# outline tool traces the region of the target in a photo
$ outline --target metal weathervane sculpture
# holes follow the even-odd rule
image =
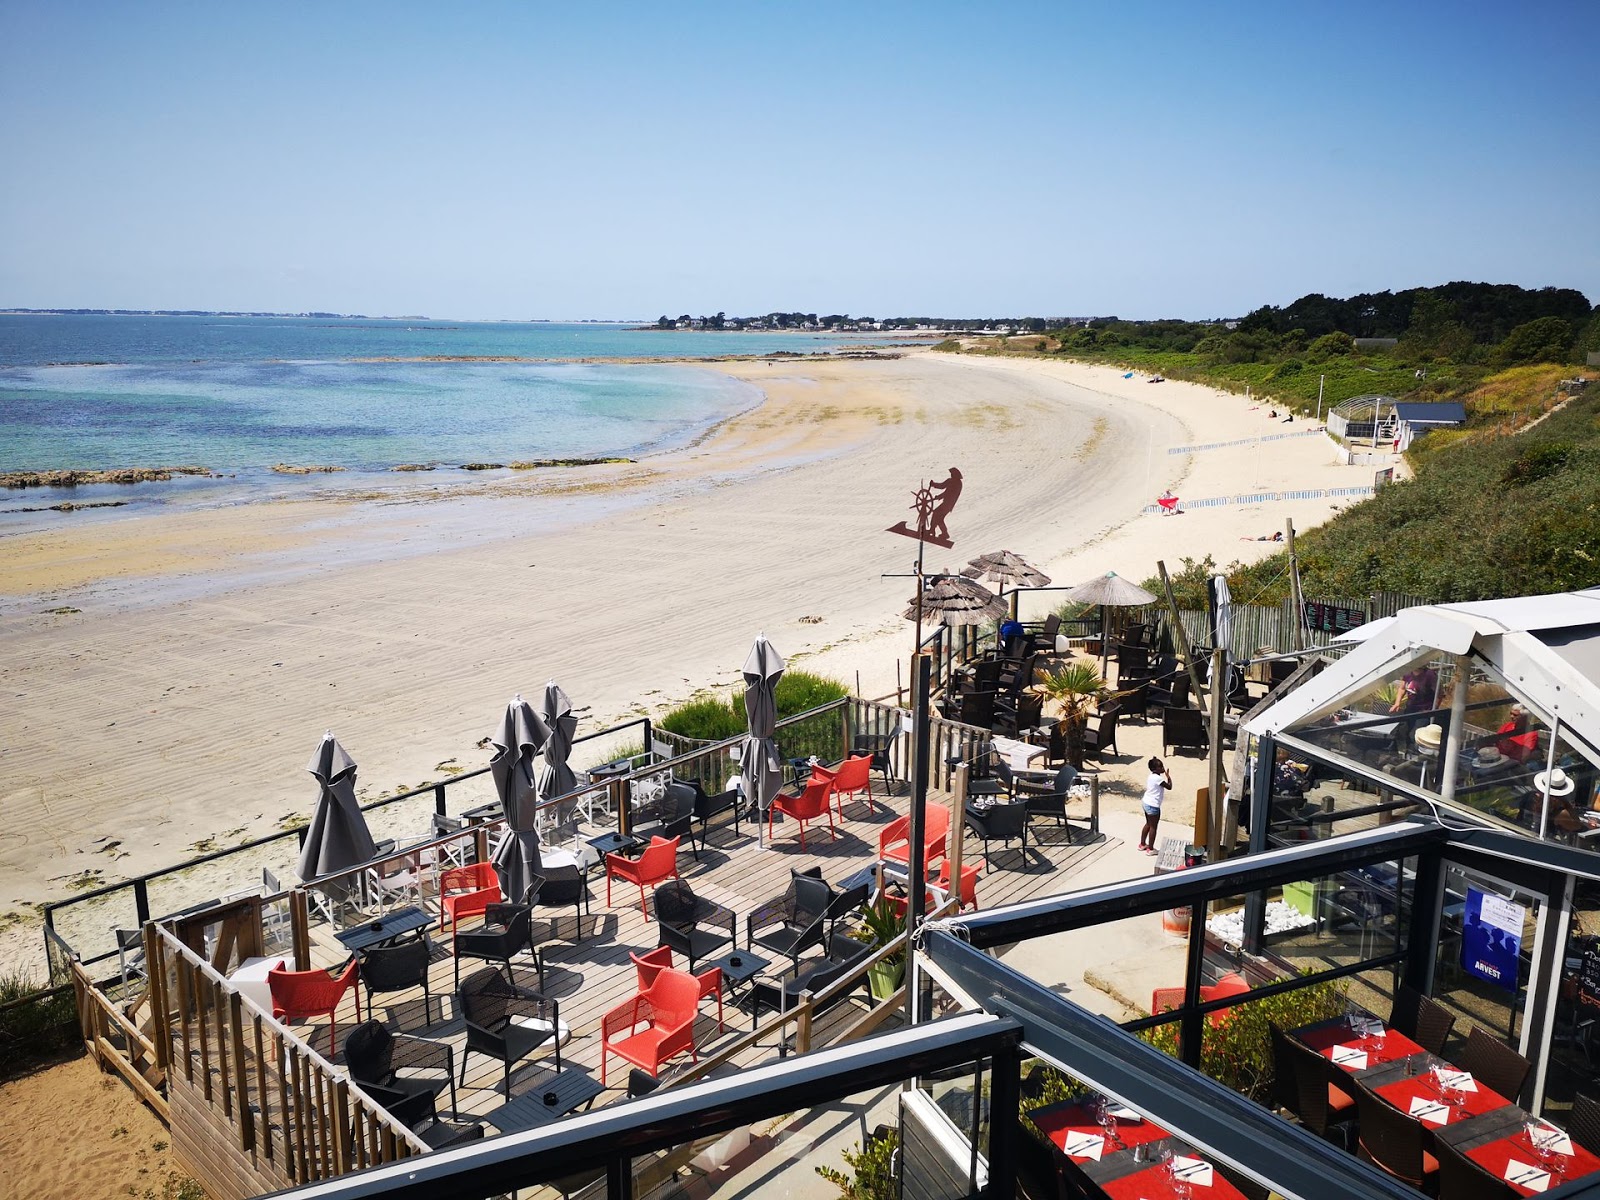
[[[889,532],[912,538],[918,542],[918,557],[914,566],[917,582],[916,611],[916,649],[920,651],[924,585],[924,555],[926,545],[930,543],[948,549],[955,545],[948,529],[948,517],[955,507],[963,491],[963,476],[959,468],[951,467],[945,480],[931,480],[918,486],[913,493],[912,509],[916,517],[916,527],[911,527],[903,520],[888,528]]]

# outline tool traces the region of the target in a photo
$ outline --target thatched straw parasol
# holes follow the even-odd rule
[[[1155,602],[1156,597],[1141,587],[1122,578],[1113,571],[1075,586],[1067,592],[1067,599],[1073,603],[1098,604],[1101,608],[1102,676],[1105,671],[1109,639],[1107,611],[1110,607],[1139,606]]]
[[[1001,550],[973,559],[962,573],[965,578],[985,580],[999,584],[1002,594],[1007,587],[1044,587],[1051,582],[1050,578],[1038,570],[1020,556],[1008,550]]]
[[[921,591],[920,616],[949,626],[977,625],[1003,618],[1009,612],[1004,602],[975,580],[946,574],[934,578]],[[918,598],[913,597],[905,614],[907,620],[919,620]]]

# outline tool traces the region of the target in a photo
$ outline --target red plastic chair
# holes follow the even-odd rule
[[[933,862],[945,856],[951,816],[948,806],[937,805],[926,808],[924,833],[925,867],[931,867]],[[878,858],[889,862],[908,864],[910,856],[909,847],[910,815],[897,818],[884,827],[879,839]]]
[[[609,1056],[613,1053],[657,1078],[661,1067],[667,1060],[686,1051],[698,1062],[698,1053],[694,1041],[693,1026],[698,1010],[701,984],[694,976],[672,969],[661,969],[648,989],[606,1013],[602,1019],[602,1086],[606,1086],[606,1069]]]
[[[776,813],[782,812],[796,819],[799,824],[800,843],[803,851],[805,847],[805,822],[827,815],[832,837],[837,838],[830,798],[832,785],[830,780],[813,777],[799,796],[780,795],[774,798],[768,812],[768,843],[772,842],[772,823]]]
[[[987,864],[981,863],[963,863],[961,870],[959,910],[970,907],[976,910],[978,906],[976,887],[980,869]],[[946,858],[941,862],[940,871],[936,882],[938,887],[948,895],[951,889],[950,872],[950,860]]]
[[[330,1023],[330,1057],[338,1043],[336,1033],[336,1010],[346,991],[354,993],[358,1023],[362,1018],[360,995],[357,985],[358,965],[353,957],[341,974],[335,976],[326,970],[292,971],[279,967],[270,968],[267,976],[274,1017],[287,1022],[302,1021],[311,1017],[326,1015]]]
[[[675,969],[672,948],[664,945],[646,954],[630,953],[630,958],[637,967],[637,988],[641,993],[647,990],[663,970]],[[723,1015],[723,976],[720,968],[715,967],[693,976],[700,985],[700,999],[715,995],[717,1003],[719,1032],[725,1030]]]
[[[840,820],[844,820],[843,797],[856,795],[865,791],[868,798],[869,813],[874,811],[870,777],[872,757],[867,755],[848,758],[833,771],[819,766],[813,768],[812,781],[827,779],[830,783],[830,793],[837,803]]]
[[[1238,973],[1230,972],[1219,978],[1215,985],[1200,985],[1199,994],[1202,1003],[1244,993],[1250,990],[1248,982]],[[1151,1014],[1155,1015],[1181,1007],[1185,998],[1185,989],[1181,987],[1157,988],[1152,993]],[[1232,1010],[1224,1009],[1209,1014],[1210,1024],[1219,1025],[1229,1018]]]
[[[475,863],[448,869],[442,873],[440,883],[441,929],[458,924],[462,919],[483,914],[488,905],[502,900],[498,875],[490,863]]]
[[[650,919],[645,900],[645,888],[678,876],[676,858],[680,837],[665,839],[653,836],[650,844],[637,860],[618,854],[607,854],[605,859],[607,880],[607,906],[612,904],[612,878],[621,878],[639,886],[641,910],[647,923]]]

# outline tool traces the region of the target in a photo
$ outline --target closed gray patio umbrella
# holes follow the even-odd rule
[[[297,869],[301,880],[308,881],[356,866],[375,857],[377,849],[355,794],[355,780],[357,765],[331,733],[327,731],[306,768],[319,782],[320,793],[315,812],[307,831]]]
[[[540,713],[549,736],[543,751],[544,761],[538,776],[538,796],[546,804],[573,791],[578,783],[568,762],[578,721],[568,697],[554,681],[549,681],[545,689]],[[571,821],[575,802],[570,800],[554,813],[557,826],[565,826]]]
[[[543,720],[519,694],[507,707],[498,732],[491,739],[496,750],[489,765],[510,831],[492,856],[504,895],[513,902],[521,902],[529,885],[531,872],[539,870],[541,863],[536,822],[538,798],[533,761],[550,737]]]
[[[782,785],[782,765],[775,737],[777,718],[775,690],[785,671],[785,661],[763,634],[758,635],[743,667],[746,688],[744,701],[749,731],[742,748],[741,767],[747,798],[757,813],[758,839],[761,835],[761,819]]]

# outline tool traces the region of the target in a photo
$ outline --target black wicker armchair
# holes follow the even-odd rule
[[[347,1036],[344,1046],[345,1061],[352,1080],[363,1087],[376,1086],[407,1096],[428,1095],[430,1112],[434,1098],[448,1086],[451,1094],[451,1112],[456,1112],[457,1102],[452,1049],[448,1044],[402,1034],[393,1034],[378,1021],[368,1020],[355,1027]],[[399,1076],[399,1070],[441,1071],[440,1077],[411,1078]]]
[[[531,908],[524,904],[497,903],[486,906],[484,923],[475,929],[458,932],[454,938],[455,975],[456,987],[460,988],[460,964],[463,957],[483,959],[502,963],[510,980],[510,959],[525,949],[532,952],[542,988],[544,972],[542,954],[531,945]]]
[[[433,945],[423,936],[391,945],[370,947],[360,955],[359,977],[367,992],[369,1011],[373,1011],[374,996],[378,993],[391,993],[421,987],[424,1000],[424,1026],[432,1023],[431,995],[429,974]]]
[[[736,917],[730,909],[698,896],[686,881],[674,879],[658,885],[653,892],[655,912],[659,928],[659,944],[670,947],[687,960],[689,973],[693,973],[696,962],[724,944],[737,945]]]
[[[823,880],[805,875],[794,875],[784,894],[762,904],[747,917],[747,944],[752,948],[759,946],[787,956],[798,968],[800,958],[807,949],[824,947],[829,909],[833,898],[833,890]]]
[[[510,980],[491,968],[479,970],[469,977],[459,990],[458,997],[466,1028],[466,1041],[462,1056],[462,1079],[464,1083],[468,1056],[475,1052],[497,1059],[503,1066],[503,1086],[509,1100],[512,1065],[548,1042],[554,1042],[555,1072],[561,1071],[559,1004],[536,991],[516,985],[514,974]]]

